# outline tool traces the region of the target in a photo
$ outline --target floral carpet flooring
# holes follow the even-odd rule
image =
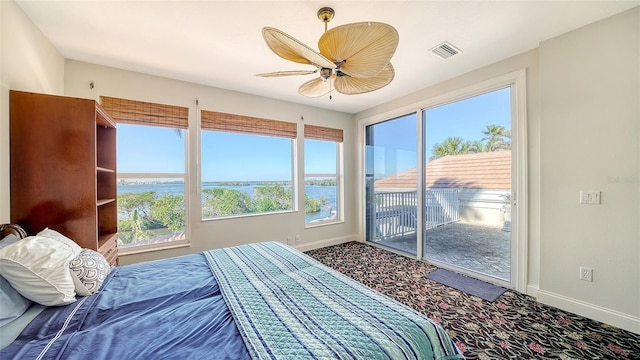
[[[362,243],[350,242],[344,244],[308,251],[307,254],[324,264],[424,314],[444,327],[467,359],[640,359],[640,335],[629,332],[539,303],[532,297],[509,290],[492,303],[456,290],[425,278],[424,275],[436,270],[435,266]]]

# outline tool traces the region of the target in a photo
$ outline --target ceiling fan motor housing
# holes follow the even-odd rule
[[[317,15],[319,19],[323,22],[327,23],[332,20],[335,14],[335,12],[332,8],[328,7],[324,7],[320,9],[319,8]]]

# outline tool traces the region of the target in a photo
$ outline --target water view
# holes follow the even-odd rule
[[[319,199],[324,197],[325,201],[318,212],[307,214],[306,219],[307,223],[320,219],[328,218],[335,212],[337,204],[336,197],[336,186],[305,185],[304,194],[312,199]],[[167,195],[184,195],[184,183],[172,182],[170,183],[118,183],[117,190],[118,195],[127,193],[138,194],[149,192],[155,192],[158,198]],[[254,196],[256,187],[264,186],[264,183],[254,182],[248,182],[235,185],[222,184],[215,182],[204,182],[202,185],[203,190],[220,188],[221,189],[242,191],[241,192],[250,196]]]

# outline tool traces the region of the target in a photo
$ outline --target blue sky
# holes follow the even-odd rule
[[[204,131],[201,138],[202,148],[202,181],[274,181],[291,179],[291,139],[220,132]],[[117,169],[119,173],[183,173],[185,157],[184,133],[173,129],[122,124],[118,124],[117,133]],[[310,140],[306,142],[305,161],[310,165],[305,170],[309,173],[335,173],[336,146],[333,142]]]
[[[291,140],[287,138],[272,137],[256,135],[250,135],[222,132],[202,131],[202,181],[216,181],[291,180]]]
[[[487,125],[493,124],[503,126],[510,131],[510,88],[506,88],[485,94],[426,110],[425,119],[426,144],[425,159],[430,157],[434,145],[440,143],[448,137],[460,137],[466,141],[480,140],[484,136],[482,131],[486,130]],[[373,156],[374,174],[376,178],[390,175],[417,166],[416,121],[416,114],[412,113],[395,119],[374,125],[373,153],[369,150],[369,155]]]
[[[202,181],[238,181],[289,180],[291,172],[291,139],[264,136],[204,131],[202,135]],[[469,141],[480,140],[487,125],[494,124],[510,128],[510,90],[506,88],[426,111],[426,127],[427,141],[426,158],[430,157],[432,146],[450,136],[457,136]],[[146,127],[119,123],[117,131],[117,169],[119,173],[154,173],[181,173],[185,171],[185,137],[183,132],[174,129]],[[416,166],[417,151],[415,113],[400,118],[374,125],[376,153],[376,175],[387,175]],[[305,157],[306,173],[332,173],[335,168],[335,147],[333,143],[322,141],[306,141],[305,154],[297,154]]]
[[[451,136],[457,136],[469,141],[480,140],[483,136],[482,131],[486,130],[486,126],[493,124],[503,126],[507,129],[511,129],[510,118],[511,120],[510,91],[509,87],[460,101],[430,109],[426,111],[426,122],[427,138],[426,147],[427,153],[430,157],[432,146]]]
[[[122,173],[185,173],[185,149],[185,137],[184,130],[179,130],[167,128],[142,126],[126,124],[117,124],[117,172]]]

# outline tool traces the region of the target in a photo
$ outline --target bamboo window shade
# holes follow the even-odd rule
[[[297,138],[297,124],[295,123],[260,118],[202,110],[201,113],[201,129],[208,130],[249,134],[293,138]]]
[[[140,125],[148,125],[184,129],[188,129],[188,108],[184,107],[131,100],[102,96],[100,98],[102,107],[119,123],[124,123]]]
[[[324,140],[338,142],[343,142],[343,129],[338,129],[305,124],[304,129],[304,137],[310,139],[320,140]]]

